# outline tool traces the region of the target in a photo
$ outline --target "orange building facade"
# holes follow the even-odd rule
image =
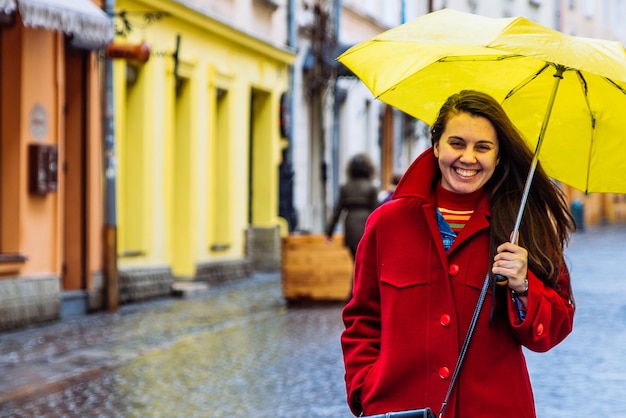
[[[57,1],[17,0],[0,0],[0,312],[0,331],[34,323],[60,318],[73,309],[84,311],[102,308],[104,301],[103,258],[102,145],[101,64],[97,50],[113,38],[113,27],[110,19],[99,6],[88,0]]]
[[[626,195],[622,194],[598,193],[592,193],[587,195],[571,186],[561,185],[568,199],[573,213],[577,213],[577,203],[582,204],[582,213],[583,227],[587,225],[596,225],[603,224],[622,223],[626,222]]]

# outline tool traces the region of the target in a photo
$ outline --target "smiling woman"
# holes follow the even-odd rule
[[[354,414],[372,415],[429,407],[443,416],[464,416],[529,418],[536,416],[531,385],[521,346],[543,353],[559,343],[572,331],[574,310],[568,270],[563,258],[563,248],[574,225],[564,197],[539,166],[519,242],[508,242],[533,154],[499,103],[490,96],[479,91],[465,90],[449,97],[443,105],[431,130],[432,147],[416,159],[400,181],[391,200],[374,211],[370,217],[356,254],[353,297],[342,312],[345,328],[341,338],[345,365],[348,402]],[[456,384],[456,366],[463,349],[461,343],[472,328],[472,340]],[[485,287],[496,273],[508,278],[507,286]],[[476,323],[471,322],[477,305],[481,309],[485,293],[488,300]],[[494,397],[493,387],[507,388]]]

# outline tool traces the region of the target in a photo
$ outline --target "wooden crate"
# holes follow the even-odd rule
[[[324,235],[292,235],[282,238],[282,273],[283,295],[288,301],[308,300],[331,301],[344,301],[348,299],[351,289],[353,269],[353,263],[349,250],[343,246],[343,240],[341,236],[335,236],[332,243],[327,243]]]

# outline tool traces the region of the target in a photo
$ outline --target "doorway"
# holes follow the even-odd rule
[[[62,301],[61,316],[71,316],[87,312],[88,307],[88,296],[86,290],[86,247],[87,243],[86,226],[86,193],[87,175],[86,171],[87,149],[86,117],[87,113],[87,78],[88,52],[66,46],[64,69],[65,90],[64,95],[65,101],[64,118],[64,159],[60,162],[59,175],[63,175],[64,185],[63,219],[62,292]]]

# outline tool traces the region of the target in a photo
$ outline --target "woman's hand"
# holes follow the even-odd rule
[[[526,249],[512,243],[508,242],[501,245],[497,248],[497,253],[494,258],[494,263],[492,269],[492,273],[502,275],[508,278],[508,286],[513,290],[517,292],[524,292],[527,288],[527,266],[528,254]]]

